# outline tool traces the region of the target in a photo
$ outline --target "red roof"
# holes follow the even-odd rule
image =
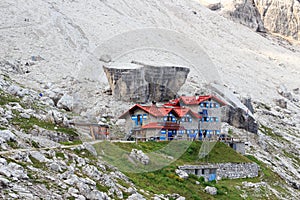
[[[152,122],[142,126],[142,129],[167,129],[180,130],[184,130],[184,127],[179,124],[172,122]]]
[[[174,110],[175,112],[180,118],[186,115],[190,110],[189,108],[177,107],[172,108],[173,112]]]
[[[218,98],[212,95],[207,95],[205,96],[198,96],[200,97],[192,96],[182,96],[176,99],[170,101],[162,106],[159,107],[155,105],[148,106],[144,106],[139,104],[137,104],[130,108],[130,109],[120,116],[120,118],[124,117],[127,113],[131,113],[135,111],[133,110],[140,109],[156,117],[161,117],[166,116],[171,112],[173,111],[175,115],[176,115],[181,118],[182,117],[189,113],[195,117],[197,118],[201,118],[201,116],[187,108],[181,106],[181,102],[185,105],[198,105],[202,102],[211,99],[213,99],[222,105],[226,105],[227,104]]]
[[[126,114],[132,112],[137,109],[140,109],[156,117],[161,117],[166,116],[171,112],[177,116],[181,118],[185,116],[185,115],[189,113],[195,117],[200,119],[202,117],[195,112],[194,112],[189,108],[177,106],[168,106],[158,107],[155,105],[147,106],[143,106],[139,104],[136,104],[131,108],[119,117],[120,118],[124,117]]]
[[[181,102],[186,105],[199,105],[200,103],[209,99],[213,99],[223,105],[226,105],[226,103],[215,96],[213,95],[208,95],[204,96],[198,96],[200,97],[192,96],[182,96],[176,99],[168,101],[170,102],[164,105],[169,106],[180,106],[180,102]]]
[[[148,113],[154,116],[158,116],[156,117],[160,116],[160,117],[168,115],[172,109],[173,108],[163,107],[157,107],[156,105],[152,105],[152,107],[151,105],[148,111]]]
[[[140,109],[145,111],[145,112],[150,114],[156,117],[160,117],[167,116],[169,112],[173,109],[172,108],[164,107],[158,107],[155,105],[147,106],[143,106],[139,104],[136,104],[127,111],[118,118],[121,118],[127,114],[128,113],[132,112],[137,109],[139,108]]]

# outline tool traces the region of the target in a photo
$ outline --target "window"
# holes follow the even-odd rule
[[[135,123],[136,126],[142,125],[143,123],[143,117],[146,121],[147,117],[146,119],[145,116],[143,114],[139,114],[137,115],[132,115],[131,118]]]
[[[189,118],[188,117],[184,117],[180,120],[183,122],[189,122]]]
[[[202,122],[209,122],[210,121],[210,117],[203,117],[202,120]]]
[[[192,122],[192,119],[190,115],[186,115],[179,120],[182,122]]]
[[[204,109],[202,113],[203,113],[203,115],[207,116],[208,114],[208,110],[206,109]]]
[[[137,115],[137,119],[138,125],[142,125],[142,116],[141,115]]]
[[[172,114],[168,114],[167,116],[163,117],[163,121],[174,122],[178,121],[177,120],[176,117]]]
[[[166,140],[166,137],[164,136],[160,136],[160,140]]]

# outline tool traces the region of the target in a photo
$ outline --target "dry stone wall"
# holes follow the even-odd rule
[[[206,169],[217,169],[216,171],[216,175],[221,178],[235,179],[242,178],[251,178],[256,177],[258,176],[259,166],[255,163],[216,163],[218,164],[198,165],[189,165],[179,166],[178,168],[185,171],[189,174],[194,174],[199,176],[199,170]]]

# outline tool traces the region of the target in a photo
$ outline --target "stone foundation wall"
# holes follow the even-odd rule
[[[256,177],[258,176],[259,166],[255,163],[216,163],[218,164],[198,165],[189,165],[179,166],[178,168],[185,171],[189,174],[194,174],[198,176],[202,176],[198,172],[203,169],[210,169],[217,168],[216,175],[222,179],[223,178],[233,179],[244,178],[251,178]]]

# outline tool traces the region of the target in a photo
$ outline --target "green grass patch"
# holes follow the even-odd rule
[[[59,158],[63,159],[64,161],[65,157],[64,153],[60,152],[55,152],[56,157]]]
[[[11,102],[15,102],[20,103],[21,99],[17,97],[4,92],[3,90],[0,90],[0,105],[2,105],[2,106],[7,104]]]
[[[193,142],[185,143],[185,141],[175,141],[170,144],[170,142],[154,142],[142,142],[137,144],[133,143],[113,143],[118,147],[130,153],[132,149],[137,149],[141,150],[145,153],[156,151],[160,153],[171,154],[170,151],[174,150],[179,149],[188,145],[186,150],[182,156],[177,161],[179,164],[182,163],[200,164],[204,162],[217,163],[225,162],[244,163],[250,162],[252,161],[238,153],[223,142],[217,142],[212,149],[208,156],[200,160],[198,160],[199,153],[202,143],[201,141],[197,141]],[[171,146],[168,150],[164,149],[167,145]],[[183,145],[180,146],[181,142]],[[101,145],[103,144],[98,144]]]
[[[199,153],[202,143],[201,141],[187,142],[189,141],[175,141],[171,142],[141,142],[137,144],[133,143],[114,143],[104,142],[93,145],[103,159],[117,167],[126,174],[135,185],[153,194],[168,194],[177,193],[189,199],[241,199],[242,192],[234,186],[241,185],[242,181],[250,180],[254,182],[259,180],[258,178],[250,179],[227,180],[223,180],[217,183],[215,182],[204,182],[204,178],[191,175],[185,180],[179,177],[175,172],[178,166],[186,164],[206,164],[207,161],[215,163],[226,162],[232,162],[239,163],[252,162],[251,160],[239,154],[225,144],[220,142],[217,142],[207,158],[199,161]],[[136,161],[128,161],[128,156],[132,149],[140,149],[150,157],[150,164],[145,166],[141,165]],[[213,186],[217,188],[217,196],[212,196],[205,193],[203,189],[207,186]],[[175,159],[171,162],[166,164],[166,160],[165,156],[159,157],[162,153],[167,156],[178,156],[178,159]],[[179,151],[184,150],[182,154],[173,153],[172,151]],[[200,182],[197,186],[196,181]],[[138,169],[136,172],[133,170]],[[158,168],[152,168],[153,166]],[[166,165],[161,165],[162,163]]]
[[[80,150],[76,149],[75,148],[74,153],[81,157],[83,157],[87,158],[91,160],[95,160],[98,159],[87,150],[86,149]]]
[[[12,119],[12,124],[19,127],[20,128],[27,132],[32,129],[34,125],[36,125],[40,127],[48,130],[53,131],[64,133],[65,133],[72,136],[77,137],[78,135],[75,129],[66,127],[58,126],[50,122],[40,120],[34,117],[32,117],[29,119],[22,118],[18,116],[16,116],[16,117]]]
[[[98,191],[104,192],[108,192],[108,191],[110,188],[101,184],[98,182],[96,182],[96,187]]]
[[[7,141],[7,143],[11,148],[16,149],[18,148],[18,144],[17,141],[12,140],[8,140],[10,141]]]
[[[35,148],[39,148],[40,147],[38,143],[32,140],[31,143],[31,145]]]
[[[75,140],[71,141],[59,142],[60,144],[65,145],[71,145],[69,146],[74,145],[78,145],[82,144],[82,141],[80,140]]]
[[[45,169],[46,169],[45,163],[43,163],[39,161],[30,155],[29,157],[32,162],[32,166],[36,168]]]

